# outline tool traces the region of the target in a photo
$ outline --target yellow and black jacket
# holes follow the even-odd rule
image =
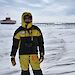
[[[26,24],[26,22],[25,24],[23,17],[25,17],[23,16],[27,14],[24,14],[22,16],[22,26],[19,27],[15,32],[13,38],[13,43],[12,47],[11,56],[15,56],[17,51],[17,49],[19,49],[19,53],[20,55],[29,54],[37,54],[38,52],[38,48],[41,56],[42,53],[44,56],[44,44],[43,37],[41,31],[37,26],[33,25],[31,24],[33,23],[28,23],[30,24],[26,27],[25,28]],[[29,14],[31,15],[30,12]]]

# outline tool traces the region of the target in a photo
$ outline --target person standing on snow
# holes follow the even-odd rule
[[[42,71],[40,67],[40,63],[44,60],[44,43],[43,36],[40,29],[36,26],[34,25],[32,25],[32,16],[30,12],[24,12],[22,15],[22,26],[19,27],[15,32],[13,38],[13,43],[11,53],[10,57],[11,55],[11,62],[14,67],[16,64],[15,58],[16,54],[18,48],[19,50],[19,58],[21,70],[21,75],[30,75],[29,68],[29,63],[31,65],[34,75],[43,75]],[[38,54],[39,52],[40,57],[39,59]]]

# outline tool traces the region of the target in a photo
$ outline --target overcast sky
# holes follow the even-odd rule
[[[9,15],[7,16],[13,17],[11,18],[18,20],[16,21],[21,21],[21,16],[23,12],[28,11],[32,13],[33,17],[33,22],[57,22],[55,23],[62,22],[75,22],[75,0],[0,0],[0,19],[2,19],[6,16]]]

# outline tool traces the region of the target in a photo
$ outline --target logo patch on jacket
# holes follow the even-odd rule
[[[25,31],[21,31],[20,33],[21,35],[25,34]]]

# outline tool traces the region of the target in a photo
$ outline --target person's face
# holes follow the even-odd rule
[[[32,17],[30,16],[25,16],[24,19],[25,23],[29,23],[32,22]]]

